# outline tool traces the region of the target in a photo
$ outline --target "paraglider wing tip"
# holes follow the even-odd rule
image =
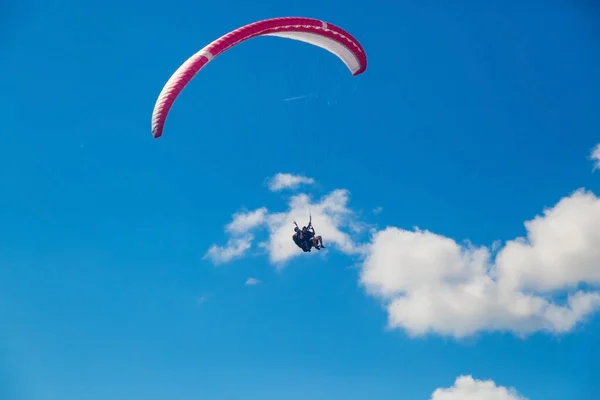
[[[162,136],[162,132],[156,128],[152,130],[152,135],[154,139],[157,139]]]
[[[366,66],[366,62],[362,67],[357,70],[353,72],[352,71],[352,76],[357,76],[362,74],[366,71],[367,67]]]

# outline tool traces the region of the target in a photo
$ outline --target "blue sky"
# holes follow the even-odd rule
[[[463,399],[461,389],[472,387],[485,398],[516,399],[501,387],[511,387],[530,400],[590,400],[600,395],[598,371],[600,249],[600,181],[589,154],[599,140],[600,69],[598,11],[589,1],[471,2],[373,1],[358,3],[306,0],[290,4],[274,0],[99,2],[9,0],[0,19],[2,128],[0,134],[0,318],[0,398],[10,400],[187,399]],[[190,55],[225,32],[258,19],[297,14],[329,21],[351,32],[365,47],[370,65],[363,75],[352,78],[341,61],[317,47],[277,38],[258,38],[229,51],[209,64],[184,91],[172,110],[162,139],[151,139],[150,118],[156,97],[171,73]],[[328,249],[320,253],[298,254],[291,243],[292,218],[306,218],[309,209]],[[276,192],[268,189],[277,173],[313,178],[315,182]],[[231,260],[222,259],[222,249],[239,243],[248,245]],[[244,285],[251,276],[260,284]]]

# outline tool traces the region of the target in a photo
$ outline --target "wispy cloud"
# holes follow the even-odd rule
[[[379,206],[379,207],[374,208],[372,212],[373,212],[374,215],[378,215],[383,211],[383,207]]]
[[[261,283],[261,281],[253,277],[250,277],[246,280],[245,285],[252,286],[257,285]]]
[[[280,191],[286,189],[295,189],[302,185],[311,185],[315,183],[315,179],[300,175],[295,175],[287,173],[279,173],[267,181],[268,186],[270,190],[275,192]]]
[[[268,210],[264,207],[251,211],[244,211],[235,213],[233,216],[232,222],[225,227],[226,231],[230,233],[237,234],[242,234],[264,223],[265,221]]]
[[[594,163],[593,171],[594,170],[600,169],[600,143],[593,148],[591,153],[590,158]]]
[[[212,245],[202,259],[209,259],[216,265],[230,262],[235,259],[242,257],[251,247],[253,236],[248,234],[242,237],[228,239],[226,246],[222,246]]]

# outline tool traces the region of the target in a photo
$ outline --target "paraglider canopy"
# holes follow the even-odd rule
[[[153,137],[157,138],[162,135],[166,119],[170,109],[178,96],[191,79],[209,62],[223,52],[249,39],[260,36],[273,36],[302,41],[323,48],[342,60],[354,77],[366,71],[367,61],[365,51],[361,45],[351,34],[336,26],[326,22],[310,18],[294,17],[284,17],[263,20],[246,25],[227,33],[200,50],[183,63],[173,74],[164,86],[158,97],[153,111],[151,128]]]

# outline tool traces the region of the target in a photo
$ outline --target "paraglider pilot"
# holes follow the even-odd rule
[[[301,248],[305,252],[310,252],[312,246],[318,250],[325,247],[323,244],[321,236],[316,236],[310,219],[308,226],[304,226],[301,230],[295,221],[294,222],[295,226],[294,231],[293,240],[297,246]]]

